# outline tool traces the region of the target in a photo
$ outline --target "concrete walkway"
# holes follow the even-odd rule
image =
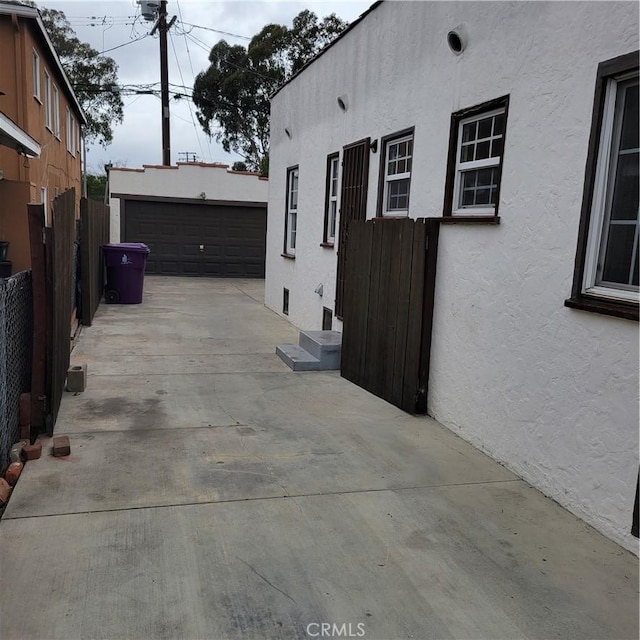
[[[276,344],[296,341],[297,331],[262,305],[263,282],[147,277],[143,306],[101,306],[93,327],[84,329],[72,356],[73,363],[88,362],[90,376],[85,394],[65,394],[55,433],[70,435],[73,455],[59,460],[47,455],[26,467],[0,525],[0,638],[121,638],[170,639],[362,637],[374,639],[506,638],[638,638],[638,561],[431,419],[411,417],[339,377],[339,373],[292,373],[274,354]]]

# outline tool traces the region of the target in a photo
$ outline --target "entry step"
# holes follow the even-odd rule
[[[333,370],[340,370],[342,333],[334,331],[302,331],[299,335],[299,345],[277,345],[276,354],[294,371]]]

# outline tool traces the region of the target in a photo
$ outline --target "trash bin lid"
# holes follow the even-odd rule
[[[125,250],[130,252],[151,253],[147,245],[143,243],[110,243],[102,245],[102,249],[113,250]]]

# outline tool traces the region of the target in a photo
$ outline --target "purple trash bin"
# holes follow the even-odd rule
[[[149,248],[144,243],[116,243],[102,245],[107,274],[107,282],[104,296],[107,303],[137,304],[142,303],[144,278],[144,274]]]

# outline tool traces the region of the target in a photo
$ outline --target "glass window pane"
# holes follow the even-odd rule
[[[391,144],[389,147],[389,160],[392,160],[398,157],[398,149],[396,144]]]
[[[404,160],[399,160],[397,166],[397,173],[405,173],[406,171],[406,160],[402,159]]]
[[[463,125],[463,129],[462,142],[468,142],[475,139],[476,137],[475,133],[476,131],[477,122],[471,122]]]
[[[399,156],[401,157],[405,157],[407,152],[407,144],[406,142],[403,142],[399,143]]]
[[[626,88],[625,95],[624,111],[620,150],[630,149],[637,149],[639,145],[639,121],[638,114],[639,110],[638,89],[638,84],[633,85]]]
[[[470,190],[464,190],[462,194],[462,206],[469,206],[473,205],[474,199],[474,193],[475,193],[473,189],[468,189]]]
[[[602,277],[602,281],[623,284],[629,284],[629,276],[631,264],[634,241],[636,233],[636,225],[632,223],[630,224],[616,224],[610,225]]]
[[[504,133],[505,117],[504,113],[495,116],[494,121],[493,135],[499,135]]]
[[[639,163],[640,157],[638,153],[627,153],[618,157],[618,162],[614,186],[611,215],[611,219],[616,220],[633,220],[638,217],[639,199]]]
[[[394,161],[388,163],[387,174],[388,175],[395,175],[396,171],[396,162]]]
[[[413,151],[413,139],[410,139],[407,143],[407,153],[410,157],[412,155]]]
[[[491,190],[490,203],[494,205],[496,204],[497,196],[497,187],[498,186],[494,185],[491,188]]]
[[[411,172],[412,164],[412,159],[410,158],[409,157],[406,161],[406,172]]]
[[[400,210],[406,210],[408,205],[409,179],[404,179],[402,180],[398,180],[388,183],[387,211]]]
[[[493,178],[494,170],[490,168],[491,169],[482,169],[477,171],[477,185],[482,186],[493,185]]]
[[[478,139],[487,138],[491,136],[492,130],[493,117],[488,118],[484,118],[478,122]]]
[[[635,262],[633,271],[632,276],[632,280],[631,284],[635,286],[639,286],[639,258],[640,252],[636,241],[636,247]]]
[[[475,187],[478,171],[467,171],[462,174],[462,178],[463,188]]]
[[[461,152],[461,162],[466,162],[474,160],[473,159],[474,147],[473,143],[468,145],[463,145]]]
[[[491,145],[490,141],[485,141],[483,142],[479,142],[476,146],[476,151],[475,158],[476,160],[490,158],[490,149]]]
[[[481,205],[485,205],[490,203],[490,188],[482,188],[476,190],[475,204]]]
[[[498,138],[494,138],[492,142],[491,155],[490,157],[499,157],[502,155],[503,145],[503,141],[502,137]]]

